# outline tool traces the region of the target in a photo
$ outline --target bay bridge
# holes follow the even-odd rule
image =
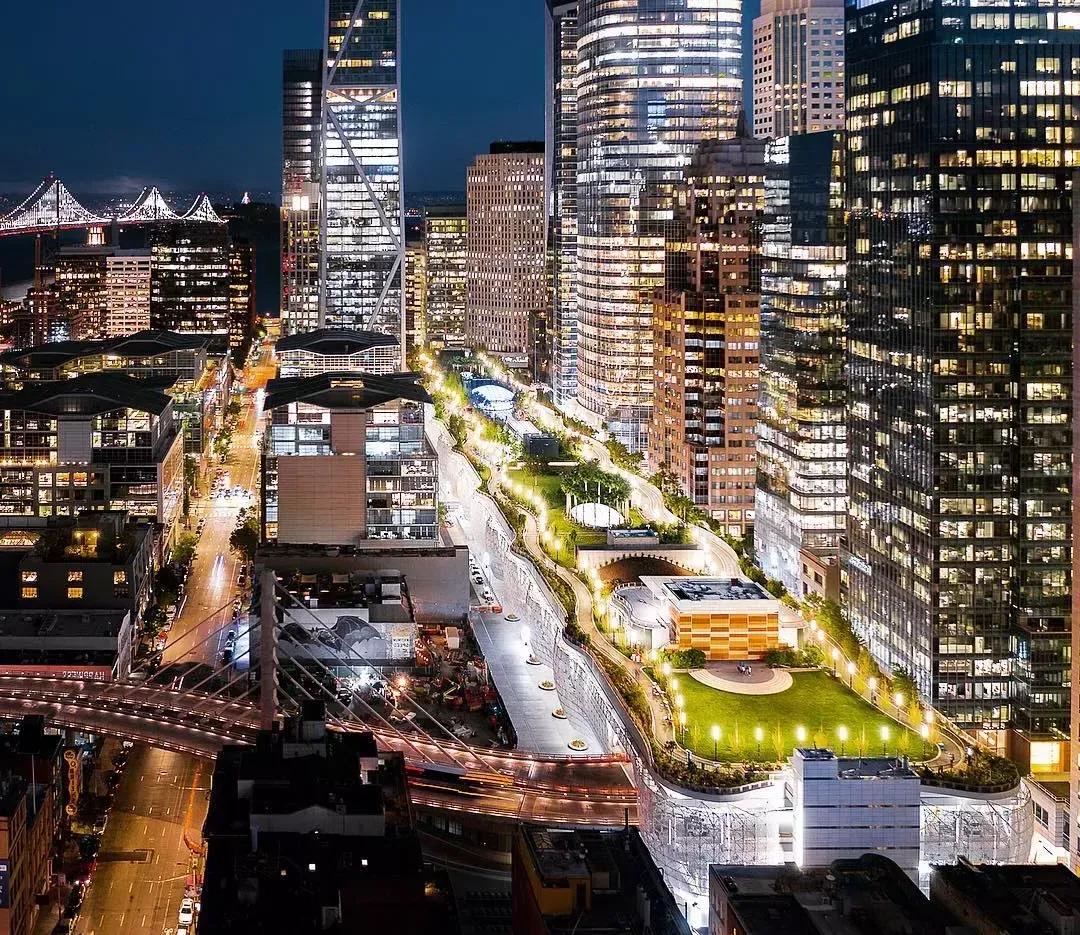
[[[55,233],[61,231],[102,228],[116,224],[123,225],[178,223],[223,223],[205,193],[198,196],[188,208],[179,213],[172,209],[156,185],[145,187],[134,203],[120,214],[113,216],[100,215],[82,205],[60,179],[49,174],[27,198],[10,212],[0,217],[0,237]]]

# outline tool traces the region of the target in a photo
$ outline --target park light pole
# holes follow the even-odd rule
[[[721,730],[719,726],[714,724],[711,729],[711,734],[714,745],[714,761],[717,760],[717,752],[718,744],[721,734]]]

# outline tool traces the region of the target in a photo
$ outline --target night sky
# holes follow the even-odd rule
[[[137,190],[148,181],[176,189],[276,191],[280,184],[281,51],[288,47],[320,47],[323,0],[98,0],[91,4],[69,0],[7,1],[3,5],[0,35],[0,191],[28,192],[47,171],[54,170],[76,191],[107,193]],[[403,90],[406,186],[409,191],[463,190],[465,165],[493,139],[543,137],[544,0],[405,0]]]

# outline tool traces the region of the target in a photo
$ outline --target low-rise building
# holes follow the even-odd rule
[[[327,732],[323,704],[309,701],[300,715],[285,722],[284,729],[260,733],[255,746],[224,747],[215,766],[210,803],[204,829],[207,855],[198,930],[203,935],[249,931],[285,931],[299,935],[328,931],[373,931],[422,932],[438,930],[425,895],[425,874],[419,840],[415,833],[403,759],[400,753],[379,753],[372,733]]]
[[[917,933],[921,935],[949,935],[957,930],[951,915],[932,905],[906,873],[892,861],[873,853],[851,859],[837,860],[824,867],[803,871],[790,865],[773,866],[709,865],[709,935],[887,935],[891,933]]]
[[[342,329],[323,328],[297,333],[279,339],[274,347],[279,366],[279,376],[284,378],[314,376],[327,373],[358,372],[382,375],[392,374],[398,367],[399,344],[395,337],[383,333]]]
[[[51,855],[55,831],[54,812],[60,806],[53,798],[54,787],[48,783],[36,783],[10,771],[0,772],[0,935],[30,935],[42,910],[37,899],[48,891],[51,878]]]
[[[512,929],[515,935],[554,935],[560,933],[583,935],[616,932],[691,935],[691,929],[635,828],[618,831],[563,831],[523,823],[515,836],[512,860]]]
[[[1019,935],[1072,935],[1080,925],[1080,880],[1063,864],[1037,865],[1004,865],[974,864],[961,856],[955,865],[933,865],[930,877],[930,900],[951,914],[974,935]]]
[[[105,611],[89,610],[53,610],[31,613],[24,608],[0,609],[0,675],[70,679],[123,680],[128,676],[137,644],[137,632],[130,613],[122,610]]]
[[[136,621],[150,603],[157,550],[157,535],[153,524],[136,522],[124,511],[82,512],[73,523],[55,521],[43,528],[31,530],[37,537],[32,549],[21,554],[0,544],[0,574],[8,574],[5,558],[18,557],[16,596],[19,607],[28,610],[57,609],[128,610]]]
[[[640,585],[626,586],[616,590],[610,605],[613,625],[625,629],[631,642],[646,648],[660,648],[668,643],[680,650],[701,649],[709,660],[742,660],[759,658],[767,651],[780,645],[779,601],[753,581],[740,578],[641,576]]]
[[[377,376],[367,373],[346,372],[274,379],[268,384],[265,408],[271,417],[263,442],[263,540],[284,544],[356,545],[369,540],[434,542],[438,536],[437,497],[437,456],[424,434],[424,405],[432,400],[413,373]]]
[[[791,758],[792,773],[789,790],[793,815],[793,858],[800,868],[826,867],[837,860],[872,853],[887,857],[913,877],[917,874],[921,848],[920,837],[921,806],[919,777],[904,761],[883,757],[839,757],[829,749],[797,748]]]

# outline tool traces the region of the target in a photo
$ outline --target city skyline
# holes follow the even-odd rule
[[[48,8],[20,6],[6,11],[0,50],[11,73],[34,74],[36,93],[4,96],[0,134],[34,139],[34,145],[0,152],[0,194],[25,195],[51,170],[83,194],[137,193],[146,185],[185,191],[278,191],[280,184],[280,68],[283,49],[321,46],[322,5],[271,0],[254,20],[250,1],[223,6],[200,0],[188,5],[182,18],[120,0],[85,23],[75,17],[57,22]],[[495,139],[542,139],[544,135],[544,0],[513,3],[479,0],[480,12],[464,19],[436,0],[412,0],[404,7],[403,80],[405,192],[464,191],[466,166]],[[84,81],[81,56],[86,46],[102,50],[94,80]],[[744,69],[749,73],[749,25],[760,4],[744,3]],[[94,97],[100,87],[124,87],[124,95],[109,94],[107,106]],[[202,60],[218,63],[214,70],[199,70],[189,52],[197,46]],[[47,31],[51,41],[43,47],[19,39]],[[236,87],[236,96],[216,95],[216,87]],[[164,151],[158,143],[166,136],[174,142]]]

